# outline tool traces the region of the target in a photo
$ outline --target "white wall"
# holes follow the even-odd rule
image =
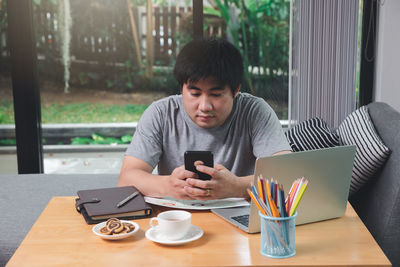
[[[374,89],[374,101],[380,101],[388,103],[397,110],[400,111],[400,0],[382,0],[377,3],[379,3],[378,14],[378,23],[377,27],[378,31],[377,40],[376,63],[375,67],[376,69]]]

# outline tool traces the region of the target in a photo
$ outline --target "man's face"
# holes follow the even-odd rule
[[[203,128],[211,128],[219,126],[223,124],[231,112],[232,111],[234,96],[235,98],[239,90],[233,95],[228,85],[222,85],[210,77],[205,79],[202,79],[195,83],[188,82],[183,84],[182,92],[184,107],[186,112],[195,124]]]

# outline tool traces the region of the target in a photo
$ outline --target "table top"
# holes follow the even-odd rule
[[[247,234],[208,211],[192,211],[192,224],[201,227],[205,233],[199,240],[180,246],[168,246],[155,243],[145,238],[145,231],[149,229],[149,218],[136,220],[140,227],[139,231],[133,236],[126,239],[115,241],[104,240],[92,233],[92,225],[87,225],[81,215],[76,212],[74,205],[74,197],[53,197],[9,262],[7,266],[38,266],[71,265],[110,266],[117,264],[121,266],[232,266],[276,266],[280,265],[301,266],[309,265],[318,266],[349,266],[353,265],[366,266],[391,266],[389,261],[361,221],[349,203],[344,217],[296,227],[296,255],[286,259],[274,259],[266,257],[260,254],[260,234]],[[155,214],[160,210],[155,206]]]

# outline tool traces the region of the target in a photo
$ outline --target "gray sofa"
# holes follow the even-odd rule
[[[78,190],[85,189],[99,188],[116,186],[118,177],[118,174],[63,175],[36,174],[34,175],[0,175],[0,224],[3,225],[0,237],[0,266],[4,266],[12,256],[48,203],[53,196],[74,196]]]
[[[391,150],[391,154],[388,160],[371,181],[355,194],[349,200],[357,213],[391,262],[393,266],[400,266],[400,137],[400,113],[395,110],[387,104],[379,102],[375,102],[368,105],[369,112],[375,128],[385,144]]]
[[[370,114],[377,130],[384,142],[392,151],[389,159],[376,176],[374,180],[363,188],[349,200],[365,224],[394,266],[400,266],[400,138],[398,138],[400,131],[400,113],[384,103],[373,103],[369,105]],[[97,174],[87,175],[42,175],[0,175],[1,184],[0,189],[0,222],[4,226],[0,238],[0,266],[5,265],[29,231],[52,196],[68,196],[75,195],[78,190],[83,189],[107,187],[116,186],[118,175],[101,175]]]

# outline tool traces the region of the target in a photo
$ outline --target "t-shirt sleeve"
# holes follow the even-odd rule
[[[255,157],[262,157],[269,156],[277,152],[288,150],[292,150],[284,134],[282,127],[278,118],[276,114],[273,110],[264,100],[257,101],[257,103],[251,113],[252,118],[252,135],[253,153]]]
[[[158,164],[162,151],[162,121],[161,112],[159,108],[153,103],[148,107],[142,115],[139,121],[134,134],[131,142],[126,151],[125,155],[133,156],[140,159],[144,161],[150,165],[154,168]]]

